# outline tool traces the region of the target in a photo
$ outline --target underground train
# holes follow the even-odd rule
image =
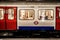
[[[40,3],[35,4],[29,3],[31,4],[27,3],[29,4],[3,4],[1,5],[0,3],[0,30],[60,30],[60,5],[58,4],[59,5],[55,4],[49,4],[51,5],[45,4],[38,4]]]

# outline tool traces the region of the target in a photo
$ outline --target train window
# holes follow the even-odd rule
[[[59,19],[60,17],[60,10],[59,12]]]
[[[52,20],[53,18],[53,10],[49,9],[41,9],[43,10],[39,10],[39,20]]]
[[[19,13],[20,19],[26,20],[29,19],[27,20],[31,19],[34,19],[34,14],[35,16],[34,11],[35,10],[29,9],[21,9],[23,10],[19,10]]]
[[[4,19],[4,10],[2,9],[0,9],[0,20]]]
[[[58,8],[58,17],[60,20],[60,8]]]
[[[8,9],[8,18],[9,20],[13,20],[14,18],[14,9]]]
[[[58,8],[59,12],[59,20],[60,18],[60,10]]]

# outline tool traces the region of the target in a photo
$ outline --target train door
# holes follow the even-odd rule
[[[5,13],[4,10],[5,12],[5,7],[0,7],[0,30],[5,30]]]
[[[16,30],[17,22],[16,24],[17,19],[16,14],[17,10],[16,7],[6,7],[6,22],[7,30]]]
[[[56,7],[56,30],[60,30],[60,7]]]

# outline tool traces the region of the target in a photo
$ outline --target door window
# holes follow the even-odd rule
[[[60,18],[60,10],[59,12],[59,20]]]
[[[8,18],[9,20],[13,20],[14,18],[14,9],[8,9]]]
[[[0,20],[4,19],[4,10],[2,9],[0,9]]]
[[[60,8],[56,9],[58,10],[58,17],[60,20]]]

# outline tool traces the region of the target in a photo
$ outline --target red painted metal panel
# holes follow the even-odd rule
[[[17,8],[16,7],[6,7],[6,26],[7,26],[7,30],[16,30],[17,29],[16,27],[17,27],[17,16],[16,15],[17,15],[16,13],[17,13]],[[10,15],[12,15],[12,17]],[[10,11],[9,11],[10,10]],[[9,17],[10,16],[10,17]],[[12,19],[11,18],[12,18]]]
[[[4,10],[5,12],[5,7],[1,7],[0,5],[0,30],[5,30],[5,13]]]
[[[60,30],[60,7],[56,7],[56,30]]]

